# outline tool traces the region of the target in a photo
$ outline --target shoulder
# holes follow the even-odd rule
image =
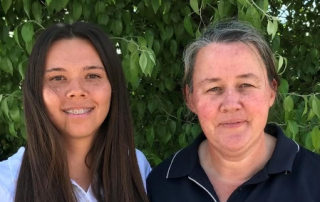
[[[136,151],[137,160],[140,172],[145,189],[146,187],[146,179],[149,174],[151,171],[152,170],[150,165],[145,156],[140,150],[136,149],[135,151]]]
[[[154,168],[149,175],[147,179],[148,190],[149,192],[149,188],[152,189],[153,185],[155,185],[159,183],[161,181],[165,181],[169,172],[170,168],[172,164],[172,162],[175,156],[178,152],[177,152],[166,159]]]
[[[311,169],[315,169],[319,171],[319,175],[320,173],[320,155],[317,154],[301,146],[297,156],[298,162],[299,165],[305,167],[309,167]]]
[[[15,186],[18,176],[20,168],[23,155],[25,150],[23,146],[14,155],[8,158],[9,159],[1,162],[0,163],[0,196],[3,201],[11,201],[15,192]]]

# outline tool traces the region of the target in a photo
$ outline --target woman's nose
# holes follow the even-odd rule
[[[230,112],[236,111],[242,108],[242,105],[240,101],[240,97],[239,93],[235,90],[228,90],[224,92],[224,97],[221,104],[220,109],[223,113]]]
[[[86,89],[84,83],[83,85],[83,81],[75,80],[71,82],[68,87],[67,92],[67,97],[70,98],[84,98],[88,96],[88,91]]]

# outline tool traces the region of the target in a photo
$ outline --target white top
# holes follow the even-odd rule
[[[18,151],[18,152],[4,161],[0,162],[0,196],[1,202],[13,202],[15,193],[16,183],[18,177],[22,159],[25,149],[23,146]],[[90,186],[87,192],[82,189],[75,181],[71,180],[78,202],[98,202],[95,198],[92,190]],[[150,164],[148,162],[146,158],[142,152],[136,149],[136,153],[139,167],[142,179],[145,188],[146,190],[146,179],[151,170]]]

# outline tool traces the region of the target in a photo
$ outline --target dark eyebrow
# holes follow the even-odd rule
[[[56,72],[63,72],[61,71],[65,72],[66,70],[64,68],[60,67],[53,67],[55,68],[51,68],[47,70],[45,70],[46,73],[58,71]],[[104,71],[105,71],[105,68],[100,66],[86,66],[82,69],[85,70],[100,69]]]
[[[60,72],[61,71],[67,71],[63,68],[59,67],[53,67],[55,68],[51,68],[47,70],[45,70],[46,74],[48,72],[52,72],[56,71]]]
[[[87,66],[82,69],[86,70],[99,69],[105,71],[105,68],[100,66]]]

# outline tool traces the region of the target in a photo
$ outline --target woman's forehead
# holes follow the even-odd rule
[[[193,79],[200,80],[210,79],[211,80],[217,80],[222,77],[233,78],[251,78],[255,79],[258,78],[265,77],[266,73],[266,69],[263,61],[260,56],[258,51],[253,44],[247,44],[240,42],[236,42],[234,43],[212,43],[207,46],[203,47],[197,54],[194,68],[195,68],[194,72]]]

